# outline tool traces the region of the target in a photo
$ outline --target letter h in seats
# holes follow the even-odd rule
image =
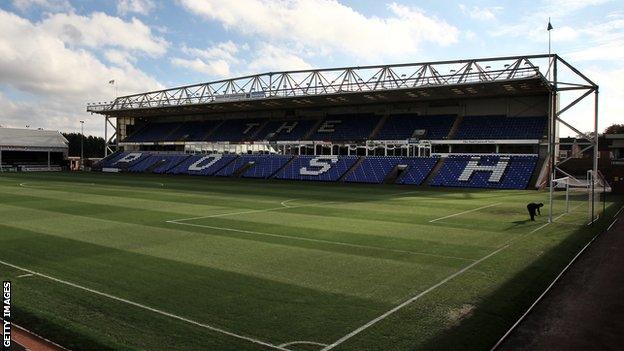
[[[501,157],[498,162],[494,165],[480,165],[481,157],[472,157],[464,169],[462,173],[458,178],[459,181],[469,181],[474,172],[491,172],[488,182],[499,183],[509,163],[510,159],[509,157]]]

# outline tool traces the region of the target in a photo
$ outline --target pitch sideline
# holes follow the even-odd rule
[[[284,351],[293,351],[284,347],[280,346],[248,336],[238,334],[184,317],[132,301],[80,285],[28,269],[0,260],[0,264],[37,276],[79,289],[120,302],[124,303],[146,310],[200,327],[236,338],[242,340],[274,349]]]
[[[507,242],[489,254],[470,264],[458,271],[450,275],[441,281],[398,305],[381,315],[363,325],[324,348],[320,351],[329,351],[370,327],[393,314],[401,309],[417,300],[468,270],[498,253],[508,248],[516,241],[541,229],[547,225],[552,223],[546,223],[546,224],[528,233],[523,234],[511,239]]]

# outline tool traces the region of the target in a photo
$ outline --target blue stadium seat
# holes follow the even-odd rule
[[[435,166],[439,159],[438,157],[431,157],[427,158],[403,158],[400,164],[408,166],[407,167],[403,174],[394,182],[398,184],[420,185],[429,175]]]
[[[369,114],[353,115],[344,115],[328,115],[314,132],[308,139],[310,140],[333,141],[350,141],[367,140],[379,121],[381,117]]]
[[[158,162],[163,162],[155,168],[154,168],[152,172],[158,174],[163,174],[182,162],[191,156],[188,154],[178,154],[176,155],[168,155],[162,156]]]
[[[117,159],[110,163],[110,167],[124,168],[128,168],[140,163],[150,157],[152,153],[146,152],[123,152]]]
[[[338,181],[354,164],[358,158],[357,156],[299,156],[278,173],[275,178],[281,179],[304,180],[329,181]]]
[[[464,139],[468,140],[473,139],[491,139],[495,140],[506,139],[525,139],[529,140],[536,139],[542,139],[544,136],[548,120],[546,116],[534,117],[517,117],[495,116],[465,116],[456,133],[453,139]]]
[[[319,120],[302,119],[304,120],[292,121],[287,121],[283,120],[277,121],[271,121],[267,123],[257,135],[255,139],[260,140],[294,141],[303,140],[305,136],[318,121]]]
[[[461,156],[450,156],[445,159],[444,163],[429,185],[438,186],[480,188],[515,189],[526,189],[537,164],[538,156],[465,156]]]
[[[412,137],[415,130],[424,130],[425,134],[418,139],[431,140],[441,140],[446,139],[456,118],[456,115],[435,115],[423,116],[415,114],[403,114],[399,115],[393,115],[389,116],[385,123],[374,139],[379,140],[404,140]]]
[[[201,175],[213,175],[222,168],[238,157],[235,155],[211,154],[201,154],[197,155],[193,155],[188,158],[173,168],[169,169],[166,173],[170,174],[178,174]]]
[[[290,155],[258,155],[254,161],[254,165],[243,174],[243,177],[250,178],[269,178],[285,165],[285,164],[294,157]]]
[[[128,137],[123,141],[127,142],[146,142],[163,141],[167,140],[167,136],[170,134],[180,126],[180,122],[168,122],[164,123],[149,123],[143,127],[133,134]]]
[[[217,127],[207,138],[210,141],[225,141],[236,142],[252,140],[254,139],[254,135],[258,132],[265,121],[258,119],[234,119],[232,120],[226,120]]]
[[[122,152],[118,151],[114,153],[109,155],[100,161],[102,168],[107,168],[114,167],[114,163],[115,163],[120,159],[127,155],[130,152]]]
[[[183,123],[163,140],[168,141],[202,141],[206,140],[208,135],[221,121],[215,120],[210,121],[199,121],[185,122]]]
[[[402,157],[383,157],[367,156],[357,168],[346,177],[345,181],[349,182],[364,183],[382,183],[388,175],[403,159]]]
[[[253,162],[253,165],[243,173],[243,177],[252,178],[268,178],[285,165],[292,157],[287,155],[264,155],[260,154],[258,155],[242,155],[215,174],[218,176],[232,176],[243,167]]]
[[[346,177],[346,182],[369,183],[382,183],[395,167],[401,165],[406,166],[406,168],[399,178],[396,179],[395,183],[400,184],[420,185],[427,177],[435,165],[438,159],[437,157],[428,158],[408,157],[390,157],[368,156],[364,160],[355,170]]]

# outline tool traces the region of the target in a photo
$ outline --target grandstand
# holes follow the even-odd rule
[[[103,171],[117,172],[121,171],[254,178],[363,183],[387,183],[450,187],[512,189],[525,189],[543,186],[549,173],[556,173],[557,167],[551,160],[557,151],[559,114],[553,114],[559,87],[568,83],[554,81],[550,78],[557,65],[569,67],[587,82],[566,89],[594,88],[594,84],[555,54],[407,64],[268,73],[121,97],[110,103],[89,104],[87,110],[104,116],[115,132],[108,140],[106,152],[111,153],[100,165]]]
[[[8,128],[0,128],[0,172],[7,171],[60,171],[67,162],[68,154],[68,141],[62,134],[57,131],[39,130]]]

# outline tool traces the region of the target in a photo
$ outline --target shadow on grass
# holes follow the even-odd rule
[[[593,236],[599,232],[604,231],[611,221],[613,215],[622,204],[621,200],[609,208],[603,217],[593,225],[581,227],[559,244],[543,254],[540,258],[502,286],[492,294],[480,300],[478,306],[473,313],[459,324],[437,335],[426,342],[417,349],[428,350],[489,350],[498,340],[516,321],[546,288],[569,261]]]

